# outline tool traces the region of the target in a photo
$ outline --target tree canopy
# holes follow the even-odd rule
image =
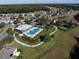
[[[3,28],[5,25],[6,24],[2,22],[1,24],[0,22],[0,28]]]
[[[0,13],[25,13],[30,12],[43,10],[44,11],[49,11],[50,9],[44,6],[36,5],[4,5],[6,6],[1,6],[0,9]]]
[[[73,17],[78,21],[79,21],[79,14],[77,14]]]

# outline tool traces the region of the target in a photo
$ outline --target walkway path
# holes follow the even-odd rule
[[[43,44],[44,42],[43,41],[35,45],[30,45],[22,42],[16,39],[18,38],[15,37],[15,33],[13,36],[14,36],[14,40],[18,43],[24,46],[29,47],[37,47]],[[57,31],[57,27],[55,26],[54,25],[55,30],[51,33],[49,35],[51,36],[53,34]]]
[[[54,26],[55,30],[51,33],[48,35],[50,36],[54,34],[57,30],[57,28],[58,27]]]
[[[18,38],[15,37],[15,33],[13,36],[14,36],[14,40],[18,43],[24,46],[29,47],[36,47],[44,43],[45,42],[41,42],[35,45],[30,45],[22,42],[16,39]]]

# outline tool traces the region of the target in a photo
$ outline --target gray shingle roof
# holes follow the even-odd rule
[[[11,58],[10,55],[14,53],[12,52],[14,52],[16,48],[12,48],[8,47],[9,48],[2,48],[0,52],[0,59],[10,59]]]
[[[17,30],[23,31],[27,30],[27,29],[32,27],[32,25],[24,24],[19,26],[15,29],[19,29]]]

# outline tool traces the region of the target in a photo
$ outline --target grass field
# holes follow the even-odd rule
[[[79,28],[75,28],[76,29],[70,29],[70,30],[65,32],[58,30],[59,31],[55,33],[54,36],[55,40],[55,44],[51,50],[44,55],[43,55],[38,59],[68,59],[69,53],[72,48],[76,43],[76,41],[73,36],[76,31],[79,31],[78,29],[79,29]]]
[[[20,37],[19,35],[16,35],[16,38],[20,41],[26,44],[33,45],[40,43],[40,40],[39,39],[31,40],[24,37]]]
[[[49,49],[53,47],[54,43],[55,43],[53,39],[50,39],[52,40],[48,42],[43,44],[43,45],[40,46],[35,48],[31,48],[25,47],[20,45],[15,42],[12,43],[6,46],[8,46],[15,47],[19,49],[21,49],[22,53],[21,52],[23,59],[38,59],[38,57],[44,53],[46,53]],[[52,44],[51,45],[51,43],[52,43]]]
[[[13,42],[9,44],[5,45],[8,46],[15,47],[19,49],[21,49],[22,53],[21,52],[22,58],[23,59],[38,59],[40,55],[42,55],[48,51],[52,48],[53,48],[53,46],[55,43],[53,37],[51,40],[38,47],[34,48],[30,48],[22,46],[19,44],[15,42]],[[40,34],[40,35],[44,35],[42,34],[46,35],[47,33],[51,33],[54,29],[52,26],[52,29],[48,29],[47,32],[45,31]],[[30,56],[30,57],[29,58],[29,56]]]
[[[67,59],[67,58],[72,47],[76,42],[77,41],[73,38],[74,32],[78,30],[79,28],[74,28],[76,29],[71,29],[68,31],[63,31],[59,30],[54,34],[54,38],[53,38],[49,41],[44,43],[44,44],[40,46],[35,48],[31,48],[25,47],[21,45],[20,45],[17,43],[15,41],[9,44],[5,45],[6,46],[15,47],[19,49],[21,49],[22,53],[21,51],[22,59]]]

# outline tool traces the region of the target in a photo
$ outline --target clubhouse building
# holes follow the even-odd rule
[[[15,28],[15,31],[19,33],[20,36],[24,36],[26,38],[34,39],[39,37],[39,32],[40,34],[43,30],[43,29],[36,26],[31,25],[27,24],[21,24],[23,25],[19,25],[19,26]]]

